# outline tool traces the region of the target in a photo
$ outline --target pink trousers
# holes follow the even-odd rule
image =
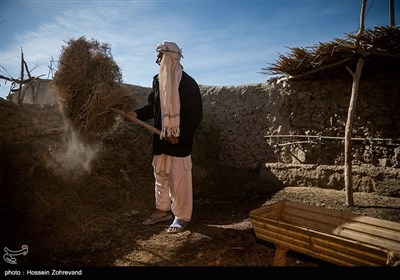
[[[155,185],[155,200],[156,208],[163,211],[167,211],[171,210],[175,217],[190,223],[193,206],[192,173],[192,164],[191,155],[184,157],[176,157],[165,155],[154,155],[152,164],[154,169]]]

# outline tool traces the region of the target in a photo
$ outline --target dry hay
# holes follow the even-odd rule
[[[331,41],[324,43],[320,43],[312,47],[297,47],[289,48],[291,52],[287,55],[279,54],[278,61],[269,65],[271,66],[261,69],[270,74],[285,74],[293,76],[297,75],[301,76],[305,73],[315,74],[314,70],[324,70],[326,73],[328,68],[332,68],[330,72],[330,77],[341,76],[348,73],[342,69],[346,66],[353,65],[357,55],[356,47],[357,34],[351,33],[347,33],[344,39],[335,38]],[[394,27],[382,26],[371,29],[367,29],[359,39],[359,44],[363,50],[365,56],[368,56],[369,61],[373,61],[375,72],[374,74],[381,72],[383,68],[386,71],[398,66],[398,60],[400,57],[400,27]],[[377,63],[382,67],[377,67]]]
[[[86,40],[84,36],[76,40],[72,39],[67,42],[67,45],[62,47],[62,51],[60,56],[58,69],[54,76],[53,83],[54,90],[58,96],[61,108],[67,118],[74,129],[84,135],[86,140],[99,132],[106,130],[111,127],[116,123],[116,114],[110,111],[110,108],[116,108],[122,110],[131,109],[134,105],[133,99],[129,97],[129,93],[127,89],[122,83],[122,75],[118,66],[113,59],[109,45],[100,43],[94,39],[90,41]]]

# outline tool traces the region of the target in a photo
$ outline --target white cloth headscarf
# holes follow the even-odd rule
[[[179,86],[182,75],[182,67],[179,60],[183,57],[181,49],[177,45],[176,43],[168,41],[164,41],[157,45],[156,51],[164,54],[160,63],[159,76],[159,82],[162,123],[160,138],[172,136],[179,137],[180,133],[180,109]]]

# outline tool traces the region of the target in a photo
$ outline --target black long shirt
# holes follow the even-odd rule
[[[178,157],[185,157],[191,154],[194,136],[195,131],[201,123],[203,112],[202,100],[199,87],[197,83],[193,78],[183,71],[179,87],[180,107],[180,131],[179,142],[176,144],[170,144],[165,139],[161,139],[158,134],[153,134],[153,155],[159,155],[163,154]],[[145,121],[154,118],[154,127],[161,130],[161,115],[159,83],[158,75],[153,76],[152,88],[148,100],[148,104],[142,108],[135,110],[140,120]]]

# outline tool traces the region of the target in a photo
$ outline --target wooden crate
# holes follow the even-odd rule
[[[287,251],[291,250],[341,266],[393,266],[400,265],[400,223],[366,216],[352,214],[344,211],[333,210],[286,200],[282,200],[274,204],[265,206],[252,210],[249,214],[256,237],[275,244],[277,248],[274,261],[274,266],[286,265],[285,257]]]

